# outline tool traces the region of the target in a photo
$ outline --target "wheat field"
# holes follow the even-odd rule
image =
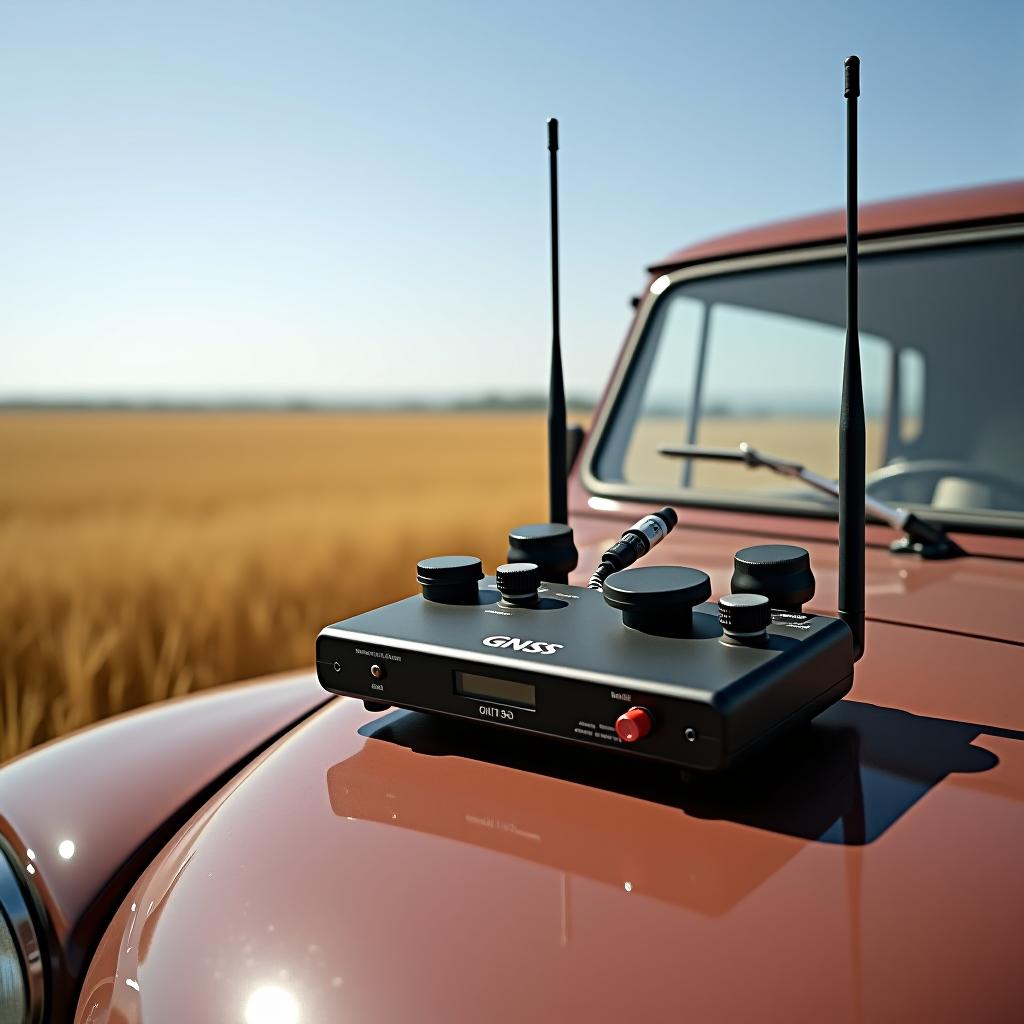
[[[538,413],[137,412],[8,412],[0,420],[0,762],[39,743],[125,709],[216,684],[311,664],[315,636],[322,625],[416,591],[415,562],[433,553],[475,553],[489,570],[504,560],[507,529],[546,517],[545,417]],[[834,473],[835,427],[831,420],[708,420],[702,422],[702,442],[733,445],[743,438]],[[657,444],[684,437],[682,423],[658,417],[639,424],[626,459],[626,476],[677,487],[681,465],[656,455]],[[700,464],[694,484],[724,488],[779,487],[779,478],[730,465]],[[877,448],[878,425],[869,425],[869,443]]]
[[[478,553],[489,568],[503,560],[508,527],[545,518],[544,419],[540,414],[149,412],[6,412],[0,420],[0,761],[43,741],[127,708],[223,682],[311,664],[315,633],[326,623],[414,591],[416,559],[445,551]]]

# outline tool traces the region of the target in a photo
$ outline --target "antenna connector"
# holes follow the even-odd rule
[[[850,55],[844,62],[844,98],[860,97],[860,58],[855,55]]]
[[[678,516],[674,509],[666,506],[658,511],[643,518],[623,533],[621,539],[605,552],[598,567],[592,575],[588,584],[589,589],[602,590],[604,581],[610,574],[626,568],[647,553],[670,533],[678,522]]]

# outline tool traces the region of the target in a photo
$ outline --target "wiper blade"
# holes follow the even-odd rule
[[[839,487],[836,481],[818,474],[799,463],[763,453],[744,442],[736,448],[724,448],[685,444],[661,444],[657,449],[659,454],[669,457],[686,459],[691,458],[740,462],[751,468],[766,468],[780,475],[799,480],[818,491],[838,499]],[[892,550],[917,554],[925,558],[946,558],[964,556],[965,552],[940,526],[924,521],[912,513],[865,494],[865,508],[868,513],[904,533],[904,540],[893,543]]]

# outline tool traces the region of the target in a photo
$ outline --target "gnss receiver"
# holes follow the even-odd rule
[[[557,121],[549,121],[553,332],[549,418],[549,475],[552,522],[516,528],[510,532],[509,563],[486,577],[478,557],[453,555],[424,559],[416,565],[421,594],[325,627],[315,643],[318,679],[332,693],[362,698],[373,711],[399,707],[457,717],[663,761],[691,769],[715,771],[794,724],[809,720],[849,691],[863,646],[864,612],[865,431],[857,319],[857,214],[856,159],[859,59],[845,61],[847,113],[847,332],[840,428],[839,539],[839,617],[804,613],[803,606],[815,593],[807,551],[788,545],[762,545],[737,551],[730,592],[711,604],[711,581],[700,569],[678,566],[631,567],[676,526],[676,513],[668,507],[644,517],[607,551],[585,587],[565,582],[577,561],[567,510],[565,403],[561,367],[558,294]]]

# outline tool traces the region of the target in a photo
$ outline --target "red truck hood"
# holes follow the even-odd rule
[[[730,780],[689,784],[661,766],[525,737],[497,727],[449,722],[404,712],[369,715],[358,702],[338,698],[262,756],[207,805],[148,868],[116,915],[94,960],[79,1003],[79,1024],[107,1021],[417,1021],[1006,1019],[1024,1001],[1019,942],[1024,907],[1019,855],[1024,846],[1024,660],[1020,646],[874,622],[852,694],[785,747],[777,748]]]
[[[935,561],[890,552],[888,545],[897,535],[886,527],[869,526],[866,559],[866,609],[867,619],[1024,644],[1024,624],[1018,599],[1024,586],[1024,544],[1021,539],[956,535],[967,551],[1001,551],[1003,558],[989,554]],[[838,552],[835,521],[691,509],[685,509],[678,527],[644,559],[644,564],[681,564],[699,567],[710,575],[715,595],[729,593],[734,551],[750,545],[780,542],[798,544],[809,551],[817,589],[809,608],[823,614],[835,614],[838,577]],[[643,505],[591,498],[601,504],[602,513],[576,510],[574,528],[581,559],[574,580],[583,586],[604,551],[629,526],[650,510]]]

